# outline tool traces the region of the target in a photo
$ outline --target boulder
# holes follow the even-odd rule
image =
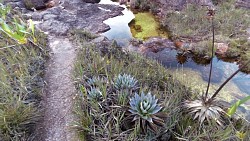
[[[217,48],[215,53],[217,54],[215,55],[218,55],[222,57],[225,57],[226,55],[226,53],[228,49],[228,45],[224,43],[217,43]]]
[[[83,2],[90,3],[99,3],[101,1],[99,0],[83,0]]]
[[[46,8],[45,1],[46,0],[23,0],[24,4],[26,8],[27,9],[32,10],[37,9],[35,10],[45,9]]]

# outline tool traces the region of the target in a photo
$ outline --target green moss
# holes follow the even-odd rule
[[[133,22],[131,24],[130,22],[130,27],[133,37],[144,40],[149,38],[150,37],[158,36],[163,37],[168,37],[167,33],[160,28],[160,23],[155,19],[154,15],[148,12],[145,12],[141,13],[135,14],[135,18]]]

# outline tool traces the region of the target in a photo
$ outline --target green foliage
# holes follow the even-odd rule
[[[18,14],[9,9],[9,7],[4,5],[0,4],[1,13],[0,22],[0,90],[0,136],[1,140],[27,140],[31,139],[32,134],[34,130],[35,123],[39,120],[39,111],[37,107],[41,98],[40,95],[44,86],[43,74],[44,72],[44,58],[48,56],[45,48],[44,48],[46,44],[44,35],[36,31],[33,24],[28,25],[24,22],[23,22],[22,18],[17,16]],[[33,40],[35,39],[40,39],[37,41]]]
[[[250,96],[246,96],[248,97],[243,98],[245,99],[239,100],[228,109],[227,114],[230,116],[232,116],[236,111],[238,107],[242,104],[243,104],[249,100],[250,100]]]
[[[19,44],[26,44],[29,39],[29,37],[30,35],[33,43],[37,43],[35,36],[34,25],[32,21],[33,20],[29,20],[29,24],[28,25],[22,21],[22,19],[18,17],[8,18],[8,19],[6,18],[7,14],[10,14],[10,8],[1,4],[0,11],[1,16],[0,21],[0,31],[4,33],[10,37],[10,38],[14,40]]]

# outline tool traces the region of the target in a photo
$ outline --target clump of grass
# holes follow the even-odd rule
[[[43,75],[45,59],[47,55],[47,51],[45,47],[46,43],[46,38],[42,33],[35,31],[33,26],[30,27],[33,29],[28,29],[28,25],[22,21],[22,17],[18,17],[18,15],[13,19],[13,13],[10,13],[6,15],[1,15],[0,24],[1,22],[0,39],[0,104],[0,128],[1,140],[27,140],[31,138],[34,128],[35,124],[39,119],[39,111],[37,107],[39,104],[40,95],[44,86]],[[0,8],[6,7],[3,4]],[[8,29],[6,26],[8,23]],[[27,29],[27,32],[23,31]],[[12,12],[11,10],[8,12]],[[19,42],[24,41],[26,42]]]

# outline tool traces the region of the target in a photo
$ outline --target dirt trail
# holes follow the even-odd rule
[[[76,55],[75,48],[70,41],[66,38],[53,37],[49,37],[49,43],[51,50],[52,54],[47,66],[48,70],[46,72],[47,87],[46,91],[46,95],[44,95],[44,100],[43,105],[45,109],[44,118],[40,131],[44,133],[38,133],[42,135],[39,140],[44,141],[77,141],[76,137],[73,132],[69,127],[73,120],[73,115],[71,110],[72,106],[72,99],[75,95],[75,91],[73,82],[72,77],[73,66]]]

